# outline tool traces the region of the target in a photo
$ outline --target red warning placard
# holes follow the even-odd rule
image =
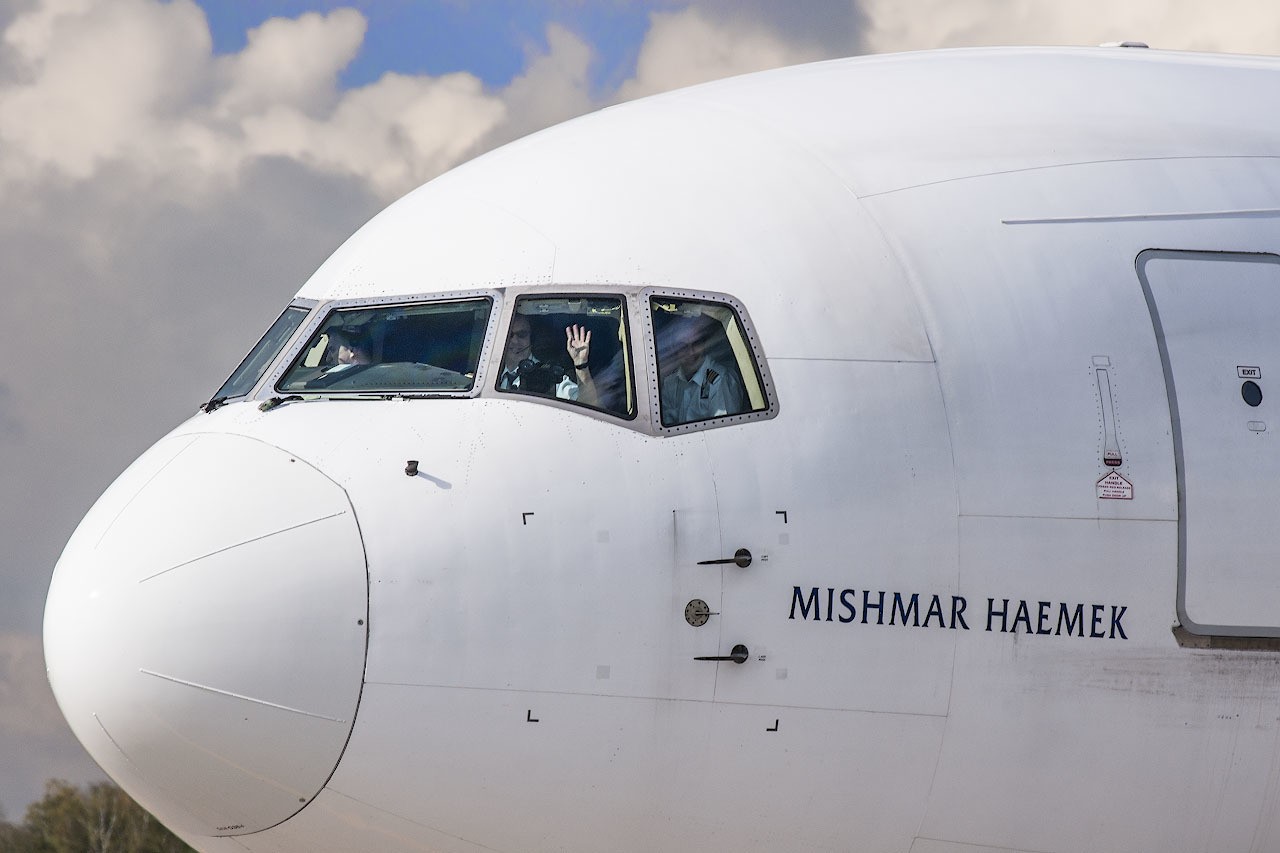
[[[1112,471],[1096,481],[1097,498],[1101,500],[1133,500],[1133,485],[1116,471]]]

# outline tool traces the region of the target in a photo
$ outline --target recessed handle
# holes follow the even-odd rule
[[[751,552],[745,548],[739,548],[733,557],[729,558],[699,561],[697,565],[707,565],[734,564],[741,568],[746,568],[751,564],[752,560]]]
[[[1104,439],[1103,464],[1109,467],[1119,467],[1123,461],[1119,447],[1115,417],[1115,405],[1108,370],[1103,368],[1095,368],[1097,386],[1102,407]]]
[[[703,656],[695,657],[694,660],[705,661],[730,661],[739,664],[745,663],[749,656],[749,650],[744,644],[736,644],[732,649],[730,654],[726,656]]]

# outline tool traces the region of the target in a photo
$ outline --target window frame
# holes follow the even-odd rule
[[[284,395],[306,399],[485,398],[503,400],[520,399],[567,410],[653,436],[665,437],[771,419],[779,413],[778,395],[765,354],[749,312],[740,300],[724,292],[633,284],[565,284],[532,283],[495,288],[479,288],[442,292],[327,300],[295,299],[288,305],[310,311],[250,393],[236,399],[255,400]],[[363,308],[410,306],[486,298],[492,304],[476,368],[476,376],[469,389],[449,391],[309,389],[301,392],[281,391],[277,387],[313,336],[335,311]],[[635,397],[634,413],[629,415],[573,401],[533,394],[513,393],[497,390],[508,331],[518,298],[547,299],[576,297],[619,299],[624,316],[625,346],[630,359],[629,377]],[[654,298],[711,303],[731,310],[740,326],[758,377],[765,409],[669,426],[662,425],[657,343],[651,306]]]
[[[493,319],[503,313],[506,301],[503,292],[493,289],[472,289],[447,292],[329,300],[318,303],[312,314],[295,333],[295,337],[277,359],[263,389],[274,395],[296,396],[306,399],[474,398],[480,395],[485,381],[485,371],[489,368],[498,324]],[[334,313],[351,309],[409,307],[488,298],[490,306],[485,333],[476,364],[476,374],[469,389],[458,390],[380,389],[352,390],[307,389],[301,391],[278,388],[282,379],[293,367],[312,338]]]
[[[530,287],[508,288],[505,292],[507,304],[503,311],[490,366],[490,375],[486,380],[486,396],[492,394],[498,399],[509,399],[513,397],[569,408],[576,412],[624,423],[633,427],[647,417],[638,380],[641,375],[637,370],[636,329],[634,325],[636,288],[613,286],[572,286],[550,288],[544,285]],[[627,356],[627,375],[625,379],[631,386],[634,403],[633,411],[626,413],[554,396],[499,387],[503,371],[503,363],[510,326],[516,314],[516,305],[524,300],[577,299],[617,300],[622,312],[621,327],[625,336],[622,347]],[[642,353],[647,358],[648,353],[646,348]]]
[[[737,298],[725,293],[689,289],[660,287],[646,287],[638,292],[639,308],[645,342],[649,392],[649,421],[654,435],[670,436],[775,418],[779,410],[777,395],[764,352],[754,326],[744,305]],[[763,409],[667,426],[662,423],[660,392],[661,382],[658,366],[658,348],[653,322],[652,302],[656,298],[710,303],[723,306],[732,311],[740,326],[757,374],[765,405]]]
[[[295,299],[290,302],[272,322],[215,392],[210,402],[221,401],[225,402],[256,399],[264,385],[273,374],[273,369],[285,354],[290,353],[298,342],[299,336],[314,320],[316,307],[321,303],[310,299]],[[295,308],[304,311],[305,315],[266,364],[258,376],[245,392],[232,395],[222,393],[258,350],[269,333],[282,318]]]

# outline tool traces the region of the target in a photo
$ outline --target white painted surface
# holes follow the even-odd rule
[[[362,688],[350,742],[257,717],[197,762],[153,720],[176,701],[149,680],[111,705],[140,761],[188,769],[156,785],[116,760],[109,772],[199,847],[251,851],[439,851],[868,850],[925,853],[1280,850],[1280,652],[1263,640],[1244,650],[1193,648],[1178,643],[1179,509],[1173,430],[1159,345],[1134,263],[1149,248],[1280,253],[1280,118],[1256,107],[1280,82],[1276,61],[1107,50],[981,50],[825,63],[709,85],[588,116],[486,155],[395,203],[338,250],[300,292],[315,301],[493,288],[492,355],[478,367],[475,399],[309,399],[262,411],[270,386],[188,422],[129,470],[85,520],[56,573],[45,627],[55,693],[88,748],[107,764],[111,748],[83,722],[113,685],[95,675],[99,655],[135,663],[139,630],[91,651],[77,625],[98,566],[87,547],[116,516],[136,527],[126,540],[172,561],[175,543],[244,538],[255,518],[308,520],[324,507],[347,508],[358,523],[267,555],[290,585],[262,599],[251,631],[174,645],[174,662],[268,694],[277,680],[291,703],[344,719]],[[512,295],[589,288],[628,299],[638,383],[653,352],[640,321],[645,286],[731,294],[747,308],[774,381],[778,416],[681,435],[660,435],[645,393],[632,421],[493,390]],[[333,697],[271,654],[247,655],[281,627],[335,668]],[[1189,297],[1183,318],[1218,317],[1210,349],[1245,325],[1266,330],[1270,293],[1245,289],[1241,316]],[[249,755],[284,780],[265,787],[309,800],[297,815],[257,833],[284,805],[221,769]],[[1270,521],[1276,480],[1203,465],[1189,483],[1257,488],[1258,526]],[[265,570],[246,560],[223,587],[200,587],[198,615],[213,622]],[[151,480],[165,459],[190,442],[223,441],[200,476]],[[1100,498],[1096,483],[1112,470],[1132,485],[1132,499]],[[715,612],[700,629],[684,622],[684,605],[696,596]],[[179,538],[165,519],[189,501],[198,520]],[[288,465],[315,474],[255,482],[246,473]],[[695,661],[742,643],[751,651],[746,663]],[[368,597],[368,646],[345,631]],[[169,600],[128,603],[158,625]],[[190,705],[195,724],[223,725],[214,707]],[[697,565],[748,548],[752,565]],[[1268,372],[1266,357],[1231,354],[1230,381],[1238,363]],[[1194,596],[1217,595],[1214,568]],[[1269,441],[1242,423],[1240,441]],[[1187,554],[1206,542],[1193,526]]]
[[[193,433],[161,441],[120,478],[101,499],[65,549],[49,599],[47,619],[59,628],[45,638],[50,681],[74,731],[106,771],[178,831],[202,835],[261,830],[288,818],[320,790],[336,764],[353,723],[364,663],[367,606],[364,559],[353,509],[340,488],[314,468],[269,445],[233,435]]]

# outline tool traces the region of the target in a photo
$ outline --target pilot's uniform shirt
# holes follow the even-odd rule
[[[692,377],[685,378],[678,368],[663,380],[661,391],[662,423],[668,426],[739,413],[743,411],[743,390],[740,382],[732,372],[726,370],[718,363],[706,356]]]
[[[580,386],[565,374],[555,389],[556,398],[578,401],[580,392]],[[504,369],[499,379],[498,387],[502,390],[519,389],[520,385],[520,378],[518,369]],[[526,360],[536,365],[543,362],[531,354]]]

